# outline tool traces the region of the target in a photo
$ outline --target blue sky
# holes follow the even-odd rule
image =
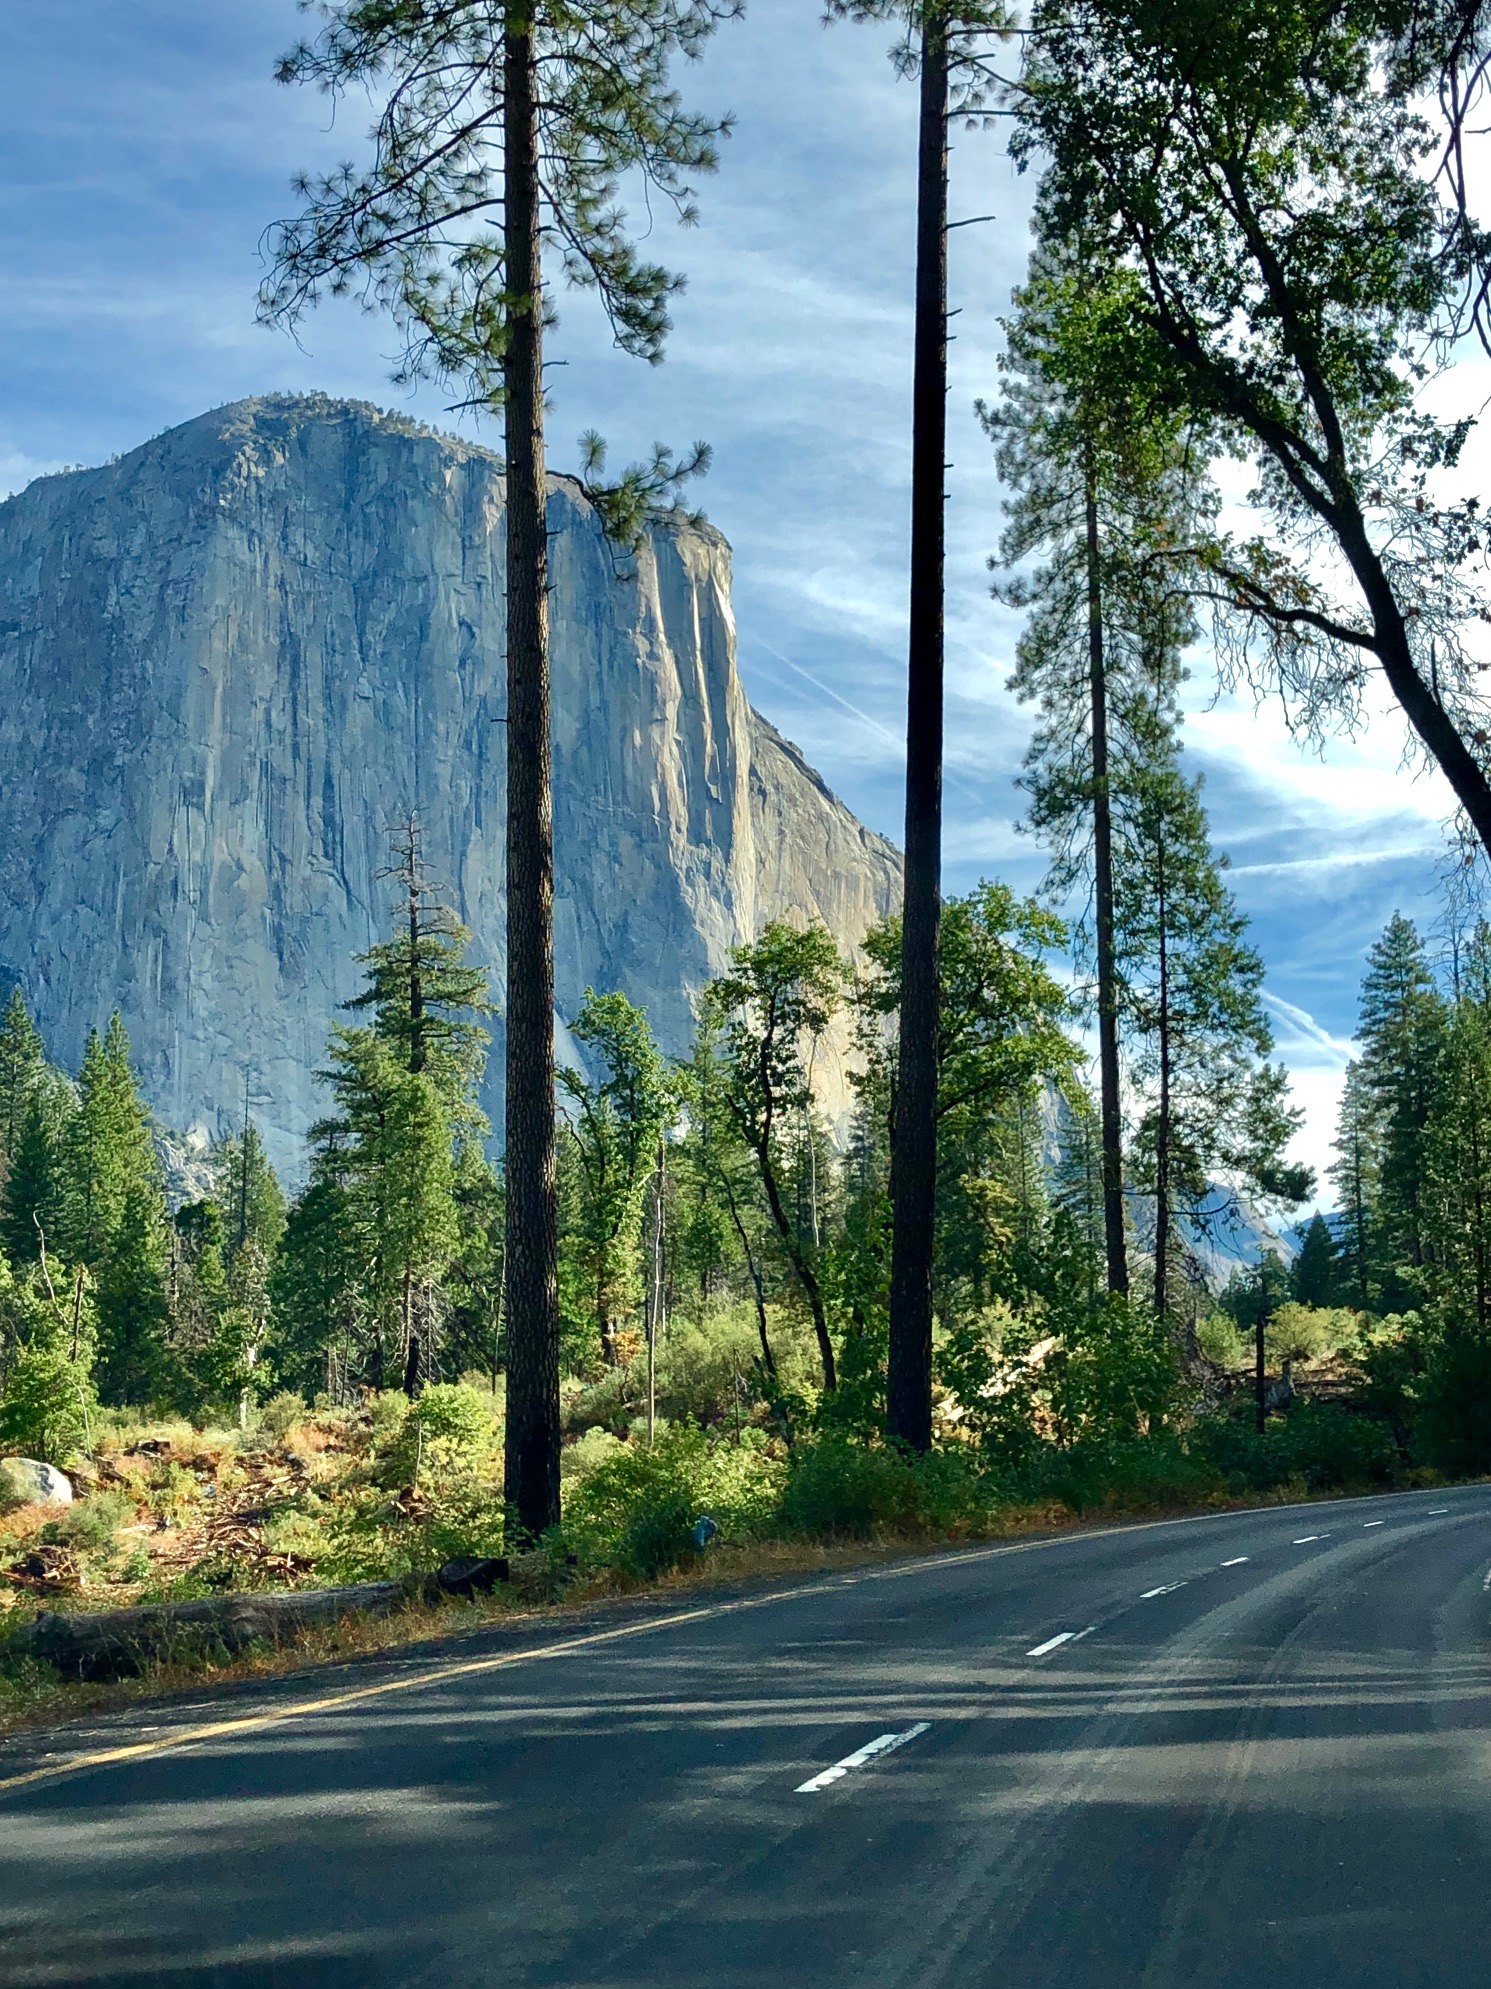
[[[601,429],[619,462],[653,443],[710,439],[716,462],[701,499],[734,546],[741,670],[752,696],[867,822],[898,837],[907,513],[914,90],[893,75],[882,29],[821,26],[811,0],[755,0],[682,82],[693,102],[737,115],[719,178],[703,187],[701,226],[685,234],[658,218],[651,246],[690,276],[665,364],[651,370],[610,351],[590,300],[561,296],[550,438],[557,468],[586,427]],[[290,0],[54,0],[9,14],[0,84],[0,492],[65,463],[95,463],[209,407],[258,391],[312,387],[404,406],[448,427],[438,392],[407,393],[388,384],[394,333],[347,303],[321,309],[295,344],[253,322],[262,230],[291,207],[290,174],[358,152],[366,107],[344,104],[333,129],[326,101],[273,84],[272,60],[303,28]],[[1432,925],[1446,801],[1440,781],[1405,771],[1403,724],[1385,704],[1364,733],[1317,756],[1290,741],[1276,711],[1210,699],[1199,660],[1188,745],[1265,960],[1279,1043],[1309,1117],[1299,1152],[1324,1166],[1365,949],[1395,907]],[[1027,719],[1004,691],[1017,626],[989,600],[985,561],[1000,532],[998,482],[971,403],[994,389],[999,316],[1027,257],[1028,183],[1014,176],[997,134],[957,133],[952,213],[997,218],[954,235],[949,544],[948,883],[955,890],[988,873],[1034,889],[1042,858],[1015,829]]]

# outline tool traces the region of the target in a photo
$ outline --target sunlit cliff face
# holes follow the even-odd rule
[[[0,508],[0,963],[22,984],[55,1057],[75,1067],[88,1027],[120,1007],[152,1102],[174,1124],[213,1124],[251,1089],[276,1160],[294,1172],[330,1021],[359,983],[355,956],[388,926],[390,836],[411,809],[424,825],[427,854],[501,995],[504,954],[503,478],[497,457],[367,406],[314,398],[250,400],[199,418],[104,468],[43,478]],[[736,673],[728,546],[711,528],[664,522],[635,561],[617,558],[578,487],[559,479],[551,494],[557,981],[560,1041],[588,986],[621,989],[648,1009],[667,1048],[685,1047],[694,992],[769,917],[821,918],[851,948],[896,897],[897,854],[859,824],[747,703]],[[492,1057],[487,1104],[496,1108],[501,1055]]]

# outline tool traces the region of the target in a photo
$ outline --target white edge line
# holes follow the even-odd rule
[[[845,1776],[850,1770],[859,1767],[880,1756],[894,1751],[928,1730],[931,1722],[921,1721],[900,1732],[881,1735],[794,1789],[794,1793],[816,1793]]]

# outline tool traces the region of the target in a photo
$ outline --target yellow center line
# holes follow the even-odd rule
[[[522,1663],[558,1657],[579,1649],[725,1613],[735,1608],[755,1606],[754,1602],[697,1609],[658,1620],[569,1638],[561,1642],[477,1660],[442,1664],[410,1676],[291,1703],[250,1714],[191,1727],[164,1736],[68,1758],[0,1780],[0,1793],[77,1771],[160,1753],[187,1745],[361,1703],[393,1693],[508,1668]],[[785,1594],[759,1598],[763,1602],[786,1599]]]
[[[527,1662],[551,1659],[582,1649],[802,1597],[830,1593],[820,1581],[789,1589],[661,1616],[645,1622],[567,1638],[559,1642],[480,1659],[442,1663],[415,1674],[187,1728],[150,1739],[58,1760],[0,1780],[0,1794],[88,1769],[159,1754],[185,1746],[362,1703],[395,1693],[503,1670]],[[879,1579],[1057,1543],[1028,1542],[976,1550],[893,1568],[867,1571],[861,1579]]]
[[[486,1658],[437,1664],[415,1674],[187,1728],[147,1740],[69,1757],[0,1780],[0,1794],[89,1769],[154,1755],[228,1735],[241,1733],[407,1691],[562,1656],[578,1650],[808,1596],[833,1593],[823,1581],[814,1581],[794,1588],[660,1616],[648,1621],[572,1637],[561,1641]],[[858,1573],[861,1581],[888,1580],[1008,1555],[1040,1551],[1121,1532],[1133,1534],[1193,1525],[1208,1520],[1270,1516],[1299,1508],[1288,1506],[1191,1515],[1180,1518],[1096,1528],[1040,1540],[1012,1542],[930,1556]]]

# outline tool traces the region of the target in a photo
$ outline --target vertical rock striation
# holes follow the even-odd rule
[[[120,1007],[156,1108],[175,1124],[216,1123],[250,1087],[279,1162],[296,1166],[330,1020],[359,981],[354,957],[388,926],[390,832],[412,807],[426,826],[428,851],[500,992],[503,972],[503,474],[492,454],[368,407],[314,397],[252,399],[198,418],[103,468],[43,478],[0,508],[0,964],[27,992],[55,1057],[76,1066],[88,1026]],[[621,572],[580,489],[556,479],[552,498],[558,1026],[590,985],[621,988],[648,1009],[669,1048],[684,1046],[695,992],[735,945],[775,914],[821,918],[850,947],[895,898],[897,853],[855,821],[789,744],[751,710],[736,674],[727,543],[713,529],[666,522]]]

